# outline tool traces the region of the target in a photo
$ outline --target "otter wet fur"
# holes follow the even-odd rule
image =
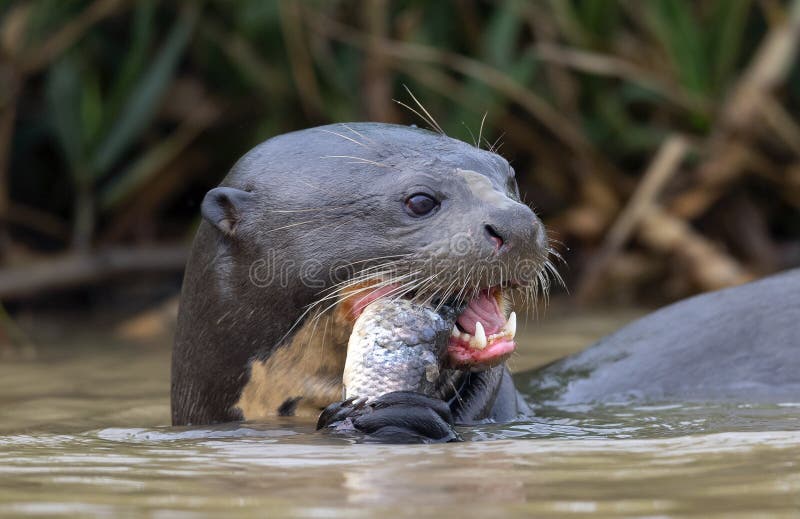
[[[278,415],[318,416],[320,428],[342,425],[383,442],[431,442],[458,440],[454,424],[509,421],[532,412],[515,388],[506,361],[515,349],[516,316],[513,303],[529,304],[544,293],[555,274],[547,235],[541,221],[520,199],[512,167],[501,156],[440,134],[412,127],[375,123],[350,123],[318,127],[278,136],[258,145],[237,162],[219,187],[209,191],[202,204],[202,218],[185,274],[172,363],[172,418],[175,425],[270,419]],[[518,378],[543,401],[572,403],[670,399],[780,402],[800,392],[800,269],[771,278],[680,302],[630,325],[579,354]],[[342,377],[353,324],[369,304],[385,298],[435,306],[446,303],[460,308],[444,354],[448,367],[458,371],[448,400],[411,391],[394,391],[368,401],[342,398]]]

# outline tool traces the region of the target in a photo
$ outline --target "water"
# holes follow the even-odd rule
[[[338,517],[373,517],[379,514],[425,517],[474,517],[519,516],[576,517],[593,516],[800,517],[800,402],[769,406],[674,404],[540,409],[540,415],[524,423],[484,426],[461,430],[468,443],[430,446],[397,446],[353,444],[351,438],[315,432],[307,419],[283,418],[268,424],[237,424],[200,428],[168,428],[169,341],[163,337],[138,346],[115,339],[73,337],[60,340],[57,348],[43,347],[34,360],[6,360],[0,363],[0,515],[67,516],[237,517],[268,516]],[[521,338],[522,348],[511,364],[519,371],[578,349],[630,318],[631,313],[553,318],[527,327]]]

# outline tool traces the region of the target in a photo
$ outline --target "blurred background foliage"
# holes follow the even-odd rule
[[[0,298],[6,301],[48,297],[56,289],[97,287],[131,273],[179,273],[197,221],[203,193],[218,183],[238,157],[259,142],[280,133],[324,123],[367,120],[426,125],[392,99],[412,104],[406,84],[449,135],[471,142],[479,135],[514,165],[525,198],[543,218],[567,263],[561,269],[577,301],[665,300],[736,283],[800,263],[800,88],[797,53],[800,43],[800,3],[771,0],[668,0],[322,1],[221,0],[156,2],[152,0],[5,0],[0,13]]]

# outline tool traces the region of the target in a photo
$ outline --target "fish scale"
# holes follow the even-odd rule
[[[379,299],[368,305],[355,322],[349,341],[343,377],[345,398],[355,397],[372,399],[393,391],[412,391],[436,397],[444,381],[449,380],[450,370],[441,369],[451,331],[455,322],[456,312],[448,307],[444,307],[437,312],[433,308],[402,299]]]

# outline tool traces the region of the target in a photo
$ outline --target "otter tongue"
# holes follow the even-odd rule
[[[499,332],[505,324],[506,320],[495,297],[488,291],[481,291],[478,296],[471,300],[465,309],[458,317],[457,322],[465,332],[474,335],[476,327],[476,322],[480,321],[484,328],[486,334],[489,335]]]

